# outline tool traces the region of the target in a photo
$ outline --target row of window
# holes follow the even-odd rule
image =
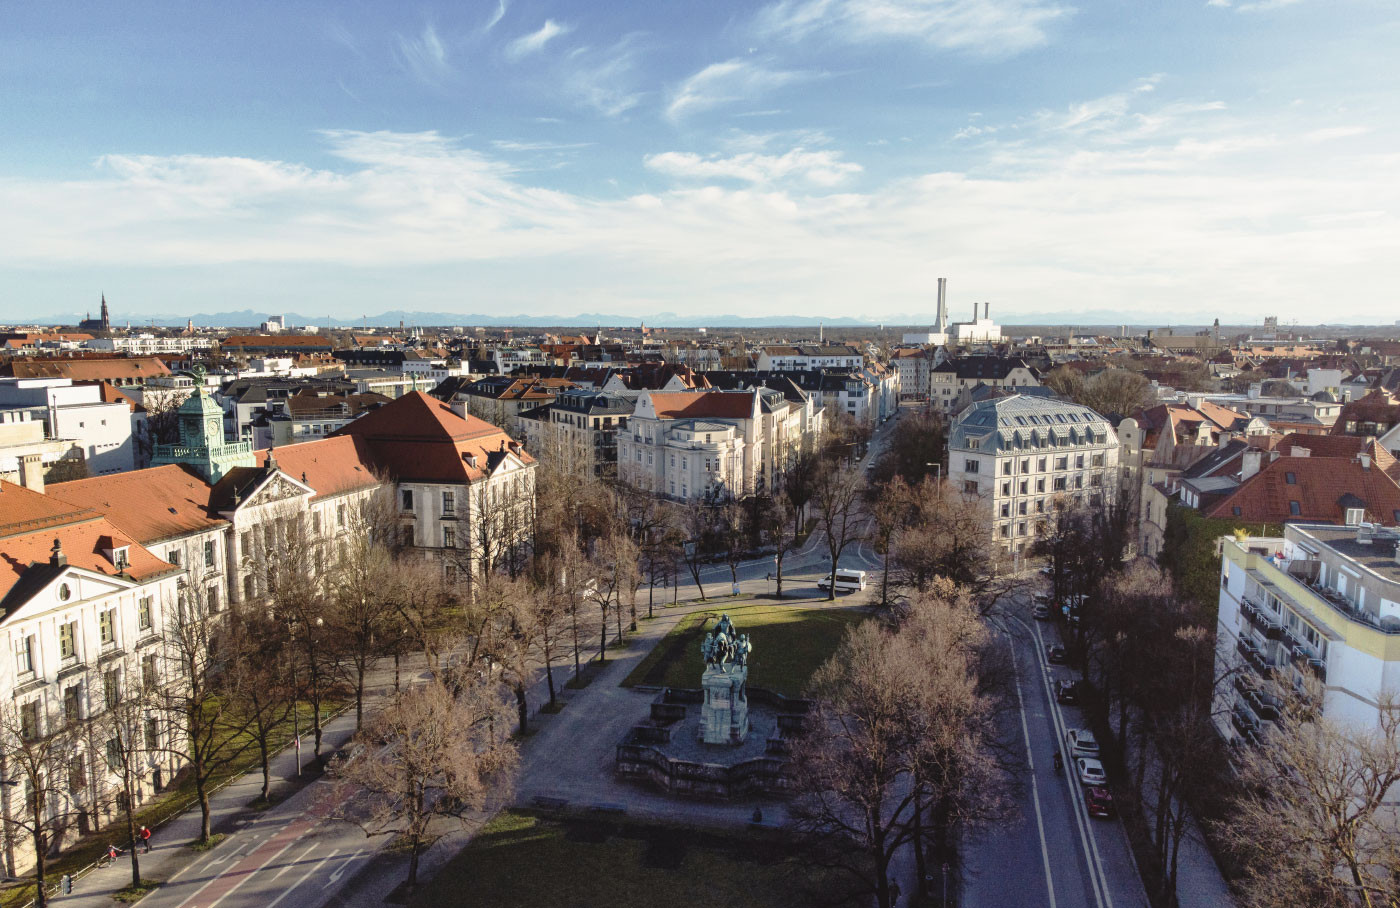
[[[84,682],[80,681],[64,687],[61,721],[66,724],[78,723],[90,717],[85,709]],[[21,736],[26,740],[34,740],[46,732],[41,700],[37,698],[19,706]],[[103,705],[108,710],[116,708],[122,700],[122,670],[117,666],[102,673]],[[141,659],[141,682],[144,690],[153,690],[159,683],[159,673],[156,654],[150,654]],[[154,719],[147,719],[147,738],[149,746],[153,746],[158,737]]]
[[[16,638],[14,643],[17,675],[24,677],[38,672],[35,635],[31,634]],[[66,662],[79,659],[79,643],[81,639],[79,621],[75,619],[59,625],[59,652],[61,661]],[[100,643],[103,648],[115,647],[118,641],[117,608],[109,608],[99,612],[98,618]],[[149,633],[153,628],[152,597],[141,597],[138,601],[137,615],[138,633]],[[211,586],[210,592],[217,603],[217,586]]]
[[[452,490],[441,490],[441,505],[443,514],[455,514],[456,491]],[[414,512],[414,489],[402,489],[401,494],[401,507],[403,511]]]

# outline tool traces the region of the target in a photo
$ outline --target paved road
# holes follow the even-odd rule
[[[1003,735],[1020,762],[1020,789],[1014,793],[1019,816],[980,836],[968,846],[965,904],[977,908],[1011,905],[1056,908],[1137,908],[1148,903],[1120,821],[1089,818],[1085,808],[1082,788],[1075,777],[1065,738],[1067,730],[1082,726],[1079,709],[1054,702],[1052,681],[1075,676],[1071,669],[1046,662],[1045,645],[1059,640],[1052,625],[1031,620],[1028,603],[1014,605],[1004,625],[1004,638],[1015,656],[1017,704],[1004,723]],[[1058,748],[1067,757],[1062,773],[1054,773],[1051,754]]]

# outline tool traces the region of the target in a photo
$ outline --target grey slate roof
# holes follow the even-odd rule
[[[969,450],[969,439],[978,439],[978,450],[993,453],[1005,451],[1049,450],[1110,443],[1114,436],[1111,426],[1103,416],[1082,405],[1038,397],[1017,394],[983,401],[970,406],[954,423],[949,442],[950,449]]]

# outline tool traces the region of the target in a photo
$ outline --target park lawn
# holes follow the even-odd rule
[[[497,816],[429,882],[421,886],[410,904],[416,908],[489,905],[493,908],[539,908],[546,905],[573,908],[643,908],[696,905],[711,908],[781,908],[814,904],[819,892],[827,895],[844,882],[795,858],[791,845],[772,835],[721,832],[616,819],[555,819],[508,811]]]
[[[728,613],[739,633],[748,633],[754,649],[750,656],[749,685],[789,696],[800,696],[815,670],[834,652],[848,628],[870,616],[864,608],[826,608],[812,609],[772,604],[736,605],[718,604],[711,610],[694,612],[683,619],[621,683],[625,688],[640,685],[698,689],[704,666],[700,650],[701,635],[724,613]]]

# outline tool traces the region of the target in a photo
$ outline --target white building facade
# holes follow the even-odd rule
[[[955,491],[980,497],[994,538],[1004,554],[1026,554],[1059,502],[1071,506],[1102,506],[1115,498],[1118,446],[1116,436],[1108,421],[1088,407],[1044,398],[1017,395],[979,402],[960,414],[950,430],[948,480]]]
[[[1400,531],[1365,524],[1351,525],[1286,524],[1283,537],[1223,538],[1217,634],[1217,675],[1233,679],[1219,694],[1218,725],[1224,736],[1256,743],[1287,729],[1279,723],[1283,696],[1322,696],[1314,705],[1326,716],[1363,728],[1377,725],[1382,694],[1400,692]]]

